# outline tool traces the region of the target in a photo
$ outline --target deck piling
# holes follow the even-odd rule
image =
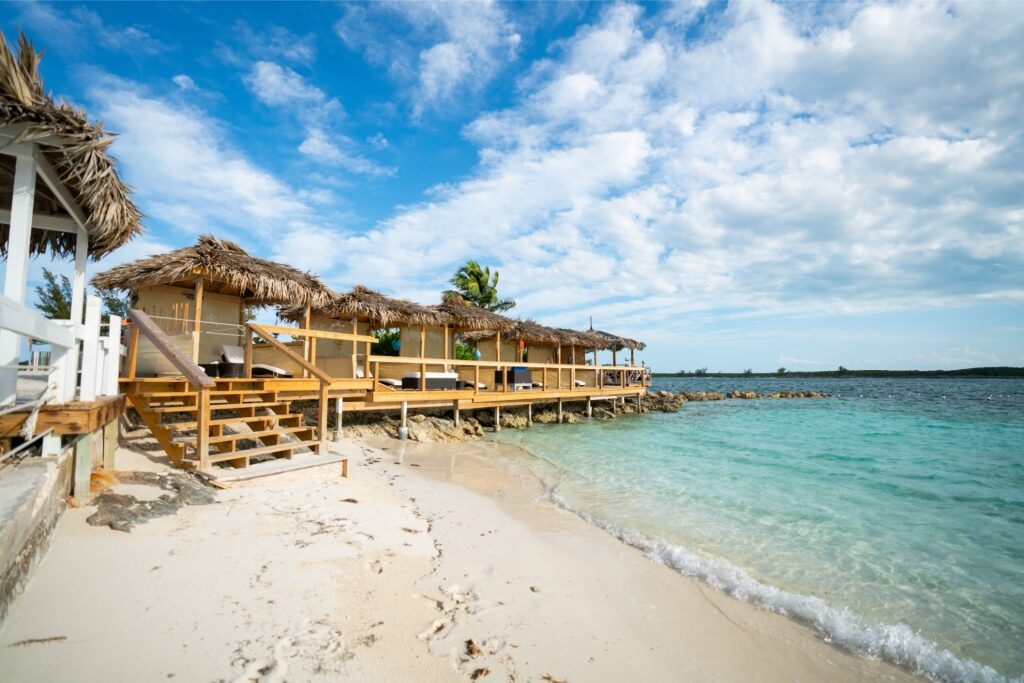
[[[408,437],[408,402],[404,400],[401,404],[401,421],[399,429],[399,438],[405,441]]]
[[[495,407],[495,422],[494,431],[497,432],[501,430],[500,419],[500,407]]]
[[[453,401],[453,420],[456,427],[460,426],[460,410],[459,406],[458,401]]]
[[[336,425],[334,435],[334,441],[339,444],[343,439],[343,422],[344,400],[343,396],[336,399],[335,413],[336,415]]]

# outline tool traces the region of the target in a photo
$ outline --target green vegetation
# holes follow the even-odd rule
[[[481,267],[477,261],[470,260],[455,273],[450,282],[456,289],[445,291],[445,295],[459,295],[470,304],[490,311],[499,313],[504,312],[514,307],[517,303],[512,299],[500,299],[497,290],[499,278],[498,270],[491,274],[489,267]]]
[[[476,345],[472,343],[456,340],[455,345],[455,359],[460,360],[475,360]]]
[[[1024,367],[982,367],[951,370],[850,370],[842,366],[834,371],[815,371],[805,372],[791,371],[781,368],[774,373],[754,373],[748,370],[741,373],[733,373],[725,372],[709,373],[706,368],[700,368],[692,372],[683,370],[675,373],[652,373],[656,377],[712,377],[733,378],[737,377],[754,378],[770,378],[784,375],[788,378],[853,378],[858,377],[895,378],[942,377],[983,377],[1016,378],[1024,377]]]
[[[376,330],[371,333],[378,341],[372,345],[371,352],[374,355],[389,356],[398,356],[400,352],[400,330],[396,328],[386,329]]]
[[[38,298],[36,307],[47,319],[69,320],[71,315],[71,309],[72,289],[70,280],[67,276],[61,275],[59,282],[53,273],[44,267],[43,272],[44,285],[35,287],[35,291]]]

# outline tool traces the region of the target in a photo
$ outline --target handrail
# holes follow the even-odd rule
[[[489,367],[513,366],[537,369],[560,369],[624,371],[639,370],[644,366],[600,365],[560,364],[556,363],[523,362],[504,360],[473,360],[428,358],[401,356],[387,356],[371,355],[367,361],[372,362],[418,364],[439,365],[455,365]]]
[[[277,326],[270,326],[266,328],[250,322],[246,324],[250,331],[255,333],[260,336],[263,340],[283,353],[288,358],[313,375],[323,382],[332,382],[332,377],[322,370],[294,352],[281,342],[272,336],[269,330]]]
[[[271,325],[262,325],[261,328],[271,333],[286,334],[295,337],[307,337],[331,339],[344,341],[365,342],[376,343],[378,339],[372,336],[323,330]]]
[[[211,378],[190,358],[171,342],[169,338],[151,319],[146,313],[137,309],[128,309],[128,316],[138,330],[177,368],[193,387],[199,390],[212,388],[216,385],[215,381]]]

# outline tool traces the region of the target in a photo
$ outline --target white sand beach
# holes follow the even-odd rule
[[[128,533],[86,525],[91,506],[67,511],[48,553],[0,631],[0,669],[6,682],[202,680],[263,681],[436,681],[459,680],[526,681],[805,681],[910,680],[915,677],[893,666],[857,657],[830,646],[807,628],[784,617],[751,606],[649,560],[643,554],[544,500],[538,484],[499,469],[485,457],[494,444],[403,444],[395,440],[374,446],[349,438],[343,448],[352,458],[351,478],[343,479],[334,465],[244,482],[218,493],[216,504],[184,507],[174,515],[141,524]],[[117,463],[120,470],[161,468],[142,454],[122,449]],[[157,490],[132,484],[130,493],[150,496]]]

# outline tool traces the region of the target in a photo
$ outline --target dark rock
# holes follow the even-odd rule
[[[149,472],[120,472],[116,474],[119,482],[157,487],[168,492],[156,499],[141,501],[130,495],[107,492],[96,495],[97,511],[87,518],[87,523],[96,526],[108,526],[114,530],[129,532],[135,525],[160,517],[173,515],[183,505],[202,505],[214,503],[216,499],[214,490],[196,478],[185,473],[171,472],[164,474]]]

